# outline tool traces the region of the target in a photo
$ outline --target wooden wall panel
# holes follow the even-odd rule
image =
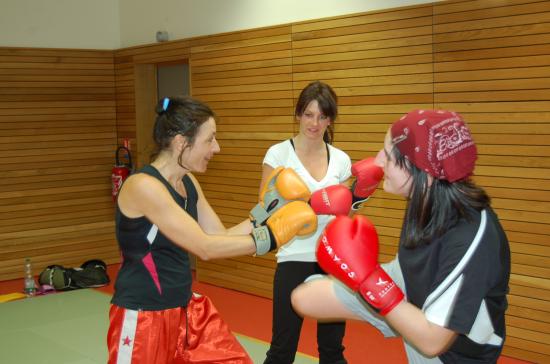
[[[550,223],[550,174],[548,166],[550,162],[550,45],[550,1],[490,1],[461,1],[434,5],[434,101],[436,107],[452,109],[462,113],[472,128],[480,155],[474,178],[492,195],[494,208],[500,217],[509,237],[512,254],[512,273],[509,298],[510,308],[507,313],[508,338],[503,354],[539,362],[550,362],[550,352],[547,345],[550,340],[550,327],[547,321],[550,316],[550,238],[548,227]]]
[[[140,130],[146,126],[136,123],[136,108],[144,107],[147,111],[153,108],[149,105],[136,105],[136,87],[142,86],[137,83],[138,76],[145,77],[142,69],[137,69],[141,65],[148,65],[155,66],[159,64],[184,63],[188,62],[189,54],[189,42],[185,40],[170,42],[160,43],[123,49],[114,52],[116,91],[116,102],[117,132],[118,145],[123,145],[124,140],[128,140],[132,154],[137,166],[143,165],[140,161],[149,160],[149,149],[138,145],[137,135],[151,132],[148,130]],[[156,85],[152,85],[155,89],[147,91],[156,94]],[[146,117],[154,118],[150,111]],[[149,77],[156,78],[155,72]]]
[[[32,258],[36,275],[50,263],[77,267],[87,259],[98,258],[110,263],[118,262],[118,249],[114,238],[113,207],[110,194],[110,176],[116,139],[115,100],[115,84],[112,52],[52,49],[0,48],[0,168],[2,172],[0,183],[0,280],[23,277],[23,262],[26,257]]]
[[[293,87],[296,98],[306,83],[317,79],[329,83],[335,90],[339,99],[339,117],[335,124],[335,145],[347,152],[354,161],[375,155],[382,147],[385,133],[391,122],[414,107],[432,108],[433,102],[432,21],[432,6],[427,6],[390,10],[337,18],[324,21],[305,22],[293,25]],[[394,255],[399,235],[400,218],[405,204],[394,196],[384,195],[382,190],[373,194],[372,202],[362,212],[377,220],[380,232],[382,259],[387,260]],[[384,205],[379,197],[387,200]]]
[[[284,26],[228,34],[192,40],[190,62],[192,95],[210,104],[218,115],[217,138],[221,147],[221,153],[215,156],[206,175],[197,176],[212,206],[228,226],[242,221],[257,201],[263,156],[270,145],[293,135],[293,107],[291,45],[291,26]],[[275,262],[272,253],[262,257],[246,257],[205,262],[198,261],[197,276],[199,280],[253,293],[268,297],[272,296],[271,288]]]

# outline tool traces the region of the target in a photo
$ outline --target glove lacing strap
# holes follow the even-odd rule
[[[256,245],[256,255],[263,255],[277,248],[276,241],[271,231],[268,227],[264,225],[253,229],[251,234],[253,238]]]

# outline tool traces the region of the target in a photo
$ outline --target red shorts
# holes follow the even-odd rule
[[[205,296],[193,294],[187,308],[176,308],[158,311],[138,311],[126,309],[115,305],[111,305],[109,317],[110,323],[107,340],[109,355],[108,364],[130,364],[197,363],[254,364],[251,359],[224,322],[210,300]]]

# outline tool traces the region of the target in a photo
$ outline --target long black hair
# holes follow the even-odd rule
[[[411,180],[411,187],[408,197],[403,227],[402,244],[408,248],[413,248],[423,244],[428,244],[434,239],[441,236],[450,228],[455,225],[460,218],[471,220],[472,209],[480,211],[490,205],[490,198],[482,188],[478,186],[469,178],[451,183],[442,179],[432,178],[431,185],[429,175],[424,171],[420,170],[401,154],[398,148],[394,146],[392,152],[396,165],[409,173]]]

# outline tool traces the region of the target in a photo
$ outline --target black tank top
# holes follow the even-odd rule
[[[117,207],[116,214],[116,233],[123,260],[115,284],[115,292],[111,302],[115,305],[135,310],[160,310],[187,306],[192,293],[191,289],[192,278],[188,253],[165,237],[145,216],[138,218],[127,218]],[[145,173],[158,179],[164,184],[176,202],[191,216],[197,221],[197,204],[198,196],[196,188],[189,176],[183,176],[183,181],[187,194],[187,198],[182,198],[154,167],[147,165],[137,173]]]

